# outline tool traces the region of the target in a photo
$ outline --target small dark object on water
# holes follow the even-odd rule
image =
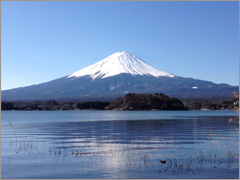
[[[166,160],[160,160],[161,163],[164,164],[166,163]]]

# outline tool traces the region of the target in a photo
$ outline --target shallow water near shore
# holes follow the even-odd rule
[[[1,118],[1,152],[2,178],[7,179],[58,179],[62,178],[67,179],[111,179],[115,178],[134,179],[184,179],[188,178],[193,179],[239,179],[239,133],[238,114],[234,111],[2,111]]]

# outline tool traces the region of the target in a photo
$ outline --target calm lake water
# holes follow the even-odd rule
[[[239,133],[238,114],[234,111],[1,111],[1,173],[3,179],[57,179],[61,178],[68,179],[110,179],[117,178],[132,179],[136,178],[159,179],[184,179],[189,178],[206,179],[239,179]]]

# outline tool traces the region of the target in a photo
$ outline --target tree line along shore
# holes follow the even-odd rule
[[[61,101],[49,100],[45,101],[23,102],[1,102],[1,110],[231,110],[239,104],[238,99],[234,98],[221,100],[222,99],[188,99],[180,100],[176,98],[172,98],[164,94],[160,93],[150,94],[130,93],[123,96],[125,97],[120,97],[110,102],[106,101]]]

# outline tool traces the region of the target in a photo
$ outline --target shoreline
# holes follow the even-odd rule
[[[204,110],[206,109],[202,110],[197,109],[185,110],[107,110],[91,109],[79,110],[75,109],[77,110],[0,110],[3,111],[120,111],[118,112],[125,111],[133,112],[138,111],[153,111],[151,112],[156,111],[185,111],[183,112],[190,111],[237,111],[233,109],[217,110],[219,109],[213,110]]]

